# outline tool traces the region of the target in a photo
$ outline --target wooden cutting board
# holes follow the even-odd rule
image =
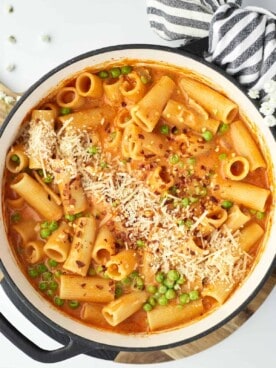
[[[252,301],[239,313],[231,320],[223,326],[208,335],[193,342],[171,349],[146,352],[120,352],[116,358],[116,362],[124,363],[147,364],[152,363],[165,362],[187,357],[200,352],[220,342],[236,330],[253,315],[265,300],[276,284],[276,269],[268,279],[262,288]],[[6,116],[12,107],[13,103],[8,104],[4,101],[0,99],[0,125],[2,124]],[[0,83],[0,95],[2,91],[5,95],[13,97],[15,101],[18,95],[7,88],[7,87]],[[0,282],[3,276],[0,270]]]

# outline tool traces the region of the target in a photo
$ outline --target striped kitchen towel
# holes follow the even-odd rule
[[[250,90],[250,97],[255,98],[262,97],[262,101],[266,104],[266,108],[261,111],[265,116],[270,116],[266,119],[268,125],[276,125],[276,120],[271,114],[276,108],[276,15],[265,9],[257,7],[252,7],[241,8],[242,0],[147,0],[147,11],[151,28],[155,30],[159,36],[167,40],[182,40],[185,45],[193,40],[209,36],[209,48],[204,56],[206,60],[223,68],[228,74],[233,76],[245,87]]]
[[[274,14],[262,8],[252,7],[240,8],[242,0],[147,0],[147,10],[151,27],[163,38],[167,40],[183,40],[184,44],[196,39],[209,36],[209,50],[205,56],[206,60],[222,67],[228,74],[232,75],[242,84],[248,88],[260,89],[265,83],[276,76],[276,18]]]

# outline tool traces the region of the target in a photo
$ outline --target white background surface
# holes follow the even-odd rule
[[[81,53],[94,49],[111,45],[131,43],[150,43],[155,44],[177,46],[179,42],[170,43],[161,39],[151,31],[147,20],[145,0],[80,0],[76,1],[62,0],[0,0],[0,80],[14,90],[22,92],[49,70],[68,59]],[[238,330],[221,343],[197,355],[178,361],[147,366],[161,367],[210,368],[218,367],[229,368],[237,367],[246,368],[276,367],[276,356],[275,352],[276,336],[276,287],[272,293],[257,313]],[[14,308],[0,287],[0,310],[23,332],[44,348],[51,349],[57,348],[58,344],[46,336],[34,327]],[[11,344],[0,334],[0,368],[42,368],[43,364],[32,361]],[[71,367],[126,367],[124,365],[98,360],[85,356],[79,356],[64,362],[50,365],[54,368]],[[261,6],[276,12],[276,0],[244,0],[243,5],[252,5]],[[41,38],[43,34],[48,34],[53,38],[51,43],[42,42]],[[14,35],[17,40],[17,44],[11,44],[8,40],[9,35]],[[10,64],[15,64],[16,68],[13,72],[8,72],[6,68]],[[14,5],[14,14],[8,14],[7,10],[8,5]]]

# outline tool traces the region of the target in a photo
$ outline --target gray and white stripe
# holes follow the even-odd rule
[[[228,74],[232,75],[242,84],[248,88],[259,89],[265,82],[276,77],[276,18],[274,14],[265,12],[265,14],[261,12],[255,7],[242,9],[233,4],[229,3],[218,8],[214,15],[210,24],[210,36],[208,54],[205,59],[222,67]]]
[[[248,88],[260,89],[264,83],[271,79],[276,79],[276,16],[267,10],[255,7],[240,8],[242,0],[147,0],[147,10],[151,27],[163,38],[167,40],[183,40],[184,44],[196,39],[209,36],[209,50],[205,56],[206,60],[222,67],[228,74],[232,75],[242,84]]]

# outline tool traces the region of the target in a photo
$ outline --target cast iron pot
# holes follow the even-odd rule
[[[240,311],[257,293],[272,270],[276,252],[276,230],[274,213],[273,223],[266,235],[266,245],[256,266],[244,283],[225,304],[202,320],[186,327],[167,332],[155,333],[148,335],[122,335],[91,328],[71,319],[58,311],[51,305],[36,291],[32,287],[22,274],[10,249],[2,220],[0,226],[1,241],[0,248],[1,261],[0,265],[5,277],[2,285],[9,296],[18,308],[37,326],[63,344],[63,347],[53,351],[47,351],[40,348],[26,338],[0,314],[0,329],[2,333],[23,351],[34,359],[43,362],[56,362],[83,353],[106,359],[113,359],[119,351],[141,351],[165,349],[190,342],[209,333],[224,324]],[[117,60],[127,58],[162,61],[187,68],[203,76],[218,86],[233,100],[238,104],[249,120],[255,123],[254,128],[260,138],[265,154],[271,158],[276,150],[275,142],[272,131],[264,125],[262,118],[257,108],[238,84],[221,70],[203,60],[201,56],[208,43],[205,39],[181,49],[175,49],[151,45],[124,45],[105,48],[83,54],[66,62],[53,70],[43,77],[28,90],[13,109],[1,128],[0,149],[0,178],[5,167],[4,158],[17,133],[20,124],[26,114],[53,88],[60,82],[83,68],[111,60]],[[274,173],[274,185],[273,192],[275,195],[275,168]]]

